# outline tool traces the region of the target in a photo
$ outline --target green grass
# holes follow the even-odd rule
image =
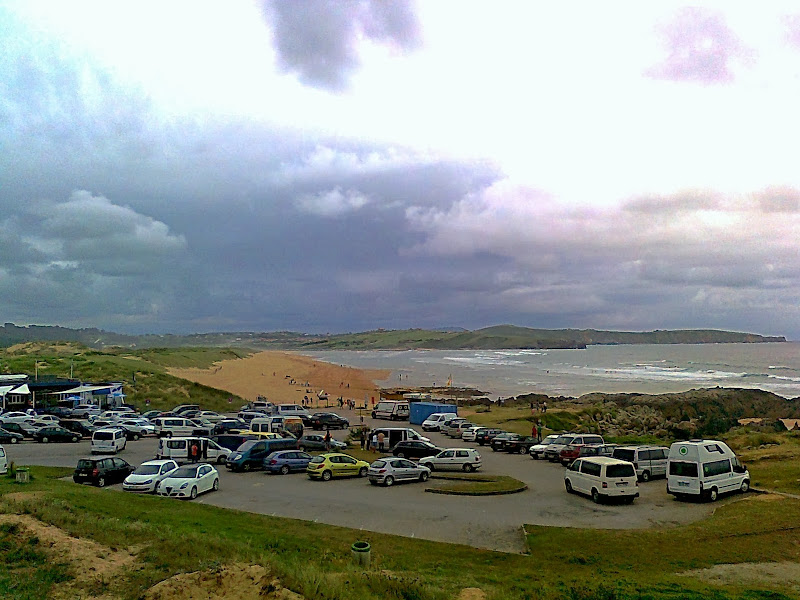
[[[495,495],[521,492],[527,489],[527,485],[523,482],[509,476],[499,475],[490,475],[458,473],[441,473],[437,470],[430,481],[432,489],[439,493],[446,493],[458,495]]]
[[[288,586],[310,599],[355,600],[393,599],[452,600],[463,587],[480,587],[491,600],[511,600],[563,598],[663,599],[694,598],[736,599],[793,597],[788,591],[773,590],[761,585],[719,587],[676,575],[685,570],[725,563],[785,560],[800,561],[800,549],[796,543],[800,516],[800,501],[778,497],[753,496],[719,507],[711,519],[683,527],[654,530],[615,531],[527,526],[531,556],[504,554],[466,547],[228,510],[206,505],[98,489],[51,479],[64,471],[33,468],[34,483],[22,486],[0,479],[0,494],[23,490],[39,493],[18,501],[0,500],[3,510],[26,512],[75,536],[87,537],[110,547],[138,548],[139,566],[108,583],[107,594],[136,599],[151,585],[175,573],[214,568],[234,562],[265,564]],[[373,563],[367,572],[354,567],[350,557],[350,545],[361,538],[371,543]],[[7,573],[16,563],[6,557],[3,567]],[[37,565],[35,571],[53,568]]]

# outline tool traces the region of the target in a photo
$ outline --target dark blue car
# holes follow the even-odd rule
[[[309,462],[313,457],[305,452],[297,450],[283,450],[271,453],[265,458],[263,463],[264,469],[270,473],[274,473],[287,474],[293,471],[300,471],[305,472]]]

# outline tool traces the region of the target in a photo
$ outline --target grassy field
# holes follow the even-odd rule
[[[780,497],[752,495],[722,507],[707,521],[679,528],[647,531],[611,531],[527,526],[530,556],[503,554],[477,549],[221,509],[205,505],[86,487],[55,479],[69,471],[33,467],[31,484],[19,485],[6,478],[0,479],[1,512],[23,513],[59,527],[71,535],[92,540],[107,547],[132,552],[136,562],[110,579],[88,583],[73,590],[75,597],[104,594],[106,598],[137,598],[155,583],[177,573],[204,570],[215,572],[223,565],[241,563],[266,565],[289,588],[310,599],[349,600],[399,599],[436,600],[455,599],[464,587],[481,588],[490,600],[681,598],[748,599],[800,597],[791,587],[764,583],[719,586],[705,583],[702,578],[681,576],[680,572],[725,563],[800,560],[796,534],[800,517],[800,501]],[[45,598],[49,592],[68,584],[76,587],[71,568],[45,560],[49,550],[23,532],[0,528],[3,552],[0,567],[0,598]],[[362,538],[371,543],[373,563],[366,571],[353,565],[349,550],[351,543]],[[19,588],[21,575],[26,574],[24,595]]]

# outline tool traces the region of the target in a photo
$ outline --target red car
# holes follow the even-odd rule
[[[567,466],[580,456],[581,448],[585,445],[581,444],[576,444],[574,445],[567,445],[560,451],[559,455],[559,459],[562,465]]]

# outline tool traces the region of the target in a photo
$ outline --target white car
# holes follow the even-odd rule
[[[215,491],[219,489],[219,476],[217,470],[211,465],[206,463],[182,465],[161,481],[156,492],[159,496],[194,499],[199,494],[210,491]]]
[[[477,450],[464,448],[451,448],[442,450],[438,455],[426,457],[419,459],[419,465],[427,467],[432,471],[437,470],[462,470],[466,472],[470,472],[481,467],[481,457]]]
[[[178,468],[178,464],[172,460],[153,460],[145,462],[140,466],[123,481],[123,490],[127,491],[148,493],[155,492],[161,481]]]
[[[481,426],[474,426],[463,430],[461,437],[462,441],[467,441],[474,442],[476,438],[477,432],[481,429],[485,428]]]
[[[226,418],[225,416],[218,413],[214,411],[201,411],[192,418],[195,420],[205,420],[215,424]]]
[[[543,458],[546,447],[553,443],[559,436],[559,434],[552,434],[545,437],[541,442],[530,447],[529,451],[530,457],[537,460]]]
[[[31,423],[34,421],[34,417],[26,413],[22,412],[11,412],[0,415],[0,422],[14,422],[18,423],[23,422]]]
[[[138,432],[140,436],[155,435],[155,426],[146,419],[123,419],[118,423],[130,431]]]
[[[49,426],[56,426],[60,425],[60,419],[59,419],[53,415],[37,415],[34,419],[32,424],[36,427]]]
[[[72,417],[77,418],[82,418],[87,419],[94,416],[95,417],[100,415],[102,411],[97,405],[91,404],[80,404],[72,410]]]

